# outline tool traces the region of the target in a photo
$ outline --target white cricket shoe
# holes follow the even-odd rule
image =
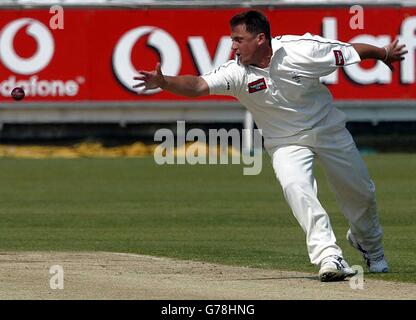
[[[384,254],[382,254],[377,257],[372,257],[367,251],[363,249],[359,243],[356,240],[350,230],[348,230],[347,233],[347,239],[352,246],[361,252],[364,259],[368,268],[371,273],[387,273],[389,270],[388,264],[384,256]]]
[[[327,257],[322,260],[320,269],[319,274],[320,281],[324,282],[341,281],[350,276],[356,275],[355,273],[349,266],[345,260],[339,256],[333,255]]]

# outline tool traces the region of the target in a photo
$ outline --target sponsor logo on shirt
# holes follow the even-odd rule
[[[249,93],[252,93],[266,89],[267,87],[266,83],[264,78],[262,78],[247,84],[248,85]]]
[[[335,56],[335,63],[337,66],[341,66],[344,65],[345,61],[344,63],[344,58],[342,52],[339,50],[333,50],[333,52]]]

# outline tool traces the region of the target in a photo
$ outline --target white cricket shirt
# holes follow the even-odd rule
[[[244,66],[236,60],[229,61],[209,73],[202,75],[203,79],[207,82],[211,95],[228,95],[236,97],[251,113],[258,128],[262,130],[266,148],[281,143],[285,138],[297,135],[303,131],[314,128],[321,120],[325,118],[332,107],[332,96],[326,86],[320,83],[319,78],[328,75],[338,68],[361,61],[360,57],[351,44],[324,38],[307,33],[301,36],[286,35],[272,39],[273,54],[268,68],[260,68],[253,66]],[[345,117],[334,121],[345,122]]]

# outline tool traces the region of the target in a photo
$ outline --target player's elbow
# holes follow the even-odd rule
[[[193,90],[189,92],[188,91],[187,97],[191,98],[195,98],[200,97],[206,95],[203,91],[197,90]]]
[[[201,77],[199,77],[195,79],[195,82],[193,90],[191,90],[190,95],[190,97],[197,97],[209,95],[209,88],[207,82]]]

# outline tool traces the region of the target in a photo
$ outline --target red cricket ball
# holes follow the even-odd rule
[[[17,101],[21,100],[25,97],[25,93],[22,87],[16,87],[11,91],[11,95],[13,99]]]

